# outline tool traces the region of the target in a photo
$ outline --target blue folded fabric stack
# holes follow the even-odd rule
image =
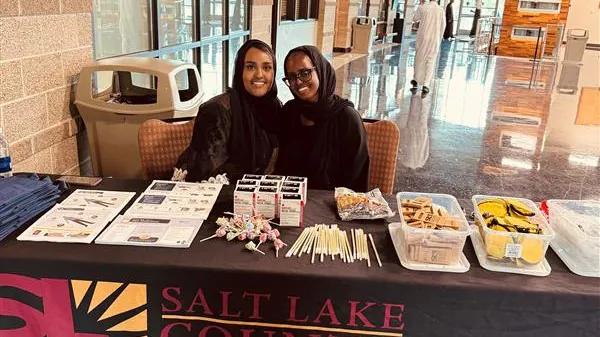
[[[63,185],[54,184],[51,179],[47,176],[41,179],[37,175],[33,174],[29,176],[20,176],[0,179],[0,242],[22,225],[30,220],[42,212],[55,205],[61,193],[66,187]]]

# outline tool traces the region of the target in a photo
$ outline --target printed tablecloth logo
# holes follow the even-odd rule
[[[0,274],[0,329],[2,337],[146,337],[148,333],[147,320],[147,285],[110,282],[35,278],[20,275]]]

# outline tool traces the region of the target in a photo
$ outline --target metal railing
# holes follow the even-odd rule
[[[538,88],[537,82],[543,67],[543,62],[558,62],[560,50],[564,33],[564,24],[549,24],[545,26],[533,28],[529,27],[514,26],[502,25],[501,18],[491,17],[480,19],[478,23],[477,34],[475,38],[473,52],[479,55],[492,55],[524,58],[531,61],[531,74],[528,87],[531,89]],[[514,48],[516,43],[520,47]],[[526,34],[520,35],[525,31]]]

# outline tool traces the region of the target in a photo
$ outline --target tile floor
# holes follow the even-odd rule
[[[571,199],[600,198],[600,125],[576,125],[581,87],[600,88],[600,52],[589,50],[585,52],[583,65],[564,67],[561,62],[546,61],[536,68],[530,60],[500,57],[475,56],[460,43],[444,42],[431,92],[423,98],[420,93],[413,95],[409,90],[414,61],[414,41],[407,40],[402,46],[392,46],[342,64],[337,70],[339,94],[352,100],[365,118],[389,119],[399,125],[401,136],[395,190],[450,193],[459,198],[469,198],[475,194],[513,195],[538,200],[554,198]],[[577,83],[575,93],[561,93],[556,90],[557,85],[569,87],[569,82]],[[600,113],[600,106],[588,107],[587,113]]]

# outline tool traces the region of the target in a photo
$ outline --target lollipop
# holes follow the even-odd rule
[[[260,245],[268,240],[268,234],[266,233],[261,233],[259,236],[259,242],[257,246],[256,245],[257,249]]]
[[[275,241],[274,239],[274,244],[276,251],[276,258],[278,258],[278,254],[279,250],[285,246],[286,245],[282,240],[278,239],[276,239]]]
[[[238,233],[237,232],[233,232],[231,231],[227,233],[226,236],[227,241],[231,241],[237,237],[238,235]]]
[[[257,249],[257,247],[255,243],[251,241],[245,245],[245,248],[251,251],[256,251],[264,255],[265,255],[265,253]]]
[[[240,241],[250,241],[245,244],[245,248],[252,251],[258,251],[264,255],[265,253],[259,250],[260,245],[268,241],[273,241],[276,251],[278,257],[278,250],[287,244],[277,238],[281,235],[279,230],[273,228],[269,223],[276,224],[267,219],[262,215],[253,216],[253,217],[238,215],[234,213],[225,212],[225,214],[231,215],[231,218],[221,217],[217,219],[216,223],[219,227],[216,231],[214,235],[201,241],[202,242],[215,237],[225,237],[229,242],[237,238]],[[258,243],[254,242],[258,238]]]
[[[217,219],[216,223],[220,226],[228,226],[230,225],[230,221],[226,218],[225,217],[221,217]]]
[[[200,242],[203,242],[216,237],[222,237],[226,235],[227,233],[227,232],[224,228],[220,227],[222,228],[217,229],[214,235],[211,236],[201,240]]]
[[[267,232],[269,240],[274,241],[280,236],[280,232],[276,229],[275,229]]]

